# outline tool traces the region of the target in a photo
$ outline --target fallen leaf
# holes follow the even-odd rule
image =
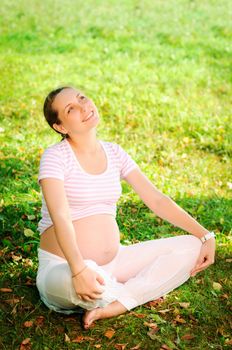
[[[34,232],[30,229],[26,228],[25,230],[24,228],[24,235],[27,237],[33,237],[34,236]]]
[[[44,322],[45,318],[44,316],[38,316],[35,321],[35,325],[37,326],[41,326]]]
[[[74,317],[68,317],[63,320],[66,322],[71,322],[69,321],[74,322],[76,323],[76,318]]]
[[[232,259],[228,258],[230,259],[226,259],[225,261],[230,263],[231,261],[232,263]]]
[[[23,325],[24,325],[24,327],[28,328],[33,326],[33,321],[25,321]]]
[[[222,289],[222,285],[220,283],[214,282],[213,283],[213,289],[219,291]]]
[[[68,335],[65,333],[65,337],[64,341],[70,343],[70,339]]]
[[[94,347],[97,348],[101,348],[103,346],[100,344],[95,344]]]
[[[228,294],[223,294],[222,296],[221,294],[221,298],[225,299],[229,299],[229,298]]]
[[[157,334],[157,330],[153,329],[150,329],[148,333],[147,331],[147,335],[153,340],[157,339],[156,332]]]
[[[31,350],[31,345],[30,338],[27,338],[23,340],[20,346],[20,350]]]
[[[204,284],[203,278],[200,278],[196,280],[195,283],[198,284]]]
[[[108,329],[104,334],[108,339],[110,339],[114,336],[115,332],[116,331],[112,329]]]
[[[115,344],[114,348],[115,346],[115,349],[120,350],[124,350],[126,347],[127,343],[125,344]]]
[[[139,350],[140,348],[141,343],[139,343],[139,344],[132,348],[129,349],[131,350]]]
[[[27,282],[26,280],[25,285],[30,286],[34,286],[35,285],[35,281],[31,278],[27,276],[26,279],[27,277]]]
[[[14,291],[10,288],[0,288],[0,292],[11,292]]]
[[[187,322],[182,318],[181,319],[180,314],[179,316],[178,314],[174,320],[175,321],[182,324]]]
[[[20,261],[22,258],[21,254],[20,256],[19,256],[12,254],[11,255],[12,259],[15,261]]]
[[[173,350],[165,344],[163,344],[160,349],[161,350]]]
[[[170,309],[165,309],[163,310],[157,310],[158,313],[164,314],[172,310]]]
[[[190,334],[186,334],[182,336],[181,339],[184,340],[190,340],[194,338],[195,338],[195,336]]]
[[[70,342],[75,343],[80,343],[84,341],[88,341],[93,340],[95,339],[88,336],[79,336],[77,337]]]
[[[145,318],[147,316],[145,314],[137,313],[133,311],[132,310],[129,314],[141,319],[141,318]]]
[[[31,259],[27,258],[23,261],[24,268],[25,267],[32,267],[33,265],[33,263]]]
[[[149,301],[149,302],[144,305],[146,305],[150,307],[155,307],[160,304],[165,300],[163,299],[165,298],[161,297],[155,300]]]
[[[71,341],[73,342],[71,343],[82,343],[84,341],[84,337],[81,335],[80,335]]]
[[[190,306],[190,302],[180,302],[179,305],[184,308],[188,308]]]
[[[159,330],[159,328],[156,323],[152,323],[144,322],[144,325],[148,327],[157,331]]]
[[[5,302],[11,305],[13,305],[19,303],[21,299],[17,298],[11,298],[13,299],[4,300]]]
[[[229,340],[228,338],[225,342],[226,345],[232,345],[232,339]]]
[[[36,216],[34,215],[29,215],[27,216],[28,220],[31,220],[29,221],[36,219]]]

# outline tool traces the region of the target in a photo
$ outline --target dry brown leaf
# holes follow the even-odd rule
[[[163,344],[160,349],[161,350],[173,350],[165,344]]]
[[[38,326],[39,326],[43,325],[45,318],[44,316],[38,316],[35,321],[35,325]]]
[[[162,310],[158,310],[157,309],[158,313],[164,314],[172,310],[170,309],[166,309]]]
[[[180,302],[179,305],[184,308],[188,308],[190,306],[190,302]]]
[[[147,333],[148,336],[153,340],[157,339],[156,332],[157,334],[157,330],[155,329],[150,328],[150,329]]]
[[[33,326],[33,321],[25,321],[23,325],[25,326],[23,327],[29,328]]]
[[[144,322],[144,325],[154,330],[158,331],[159,329],[159,328],[156,323],[152,323]]]
[[[225,299],[229,299],[229,298],[228,294],[224,293],[226,294],[221,295],[221,298]]]
[[[115,346],[115,349],[120,350],[124,350],[126,347],[127,343],[125,344],[115,344],[114,348]]]
[[[65,337],[64,341],[70,343],[70,339],[68,335],[65,333]]]
[[[228,338],[225,342],[226,345],[232,345],[232,339],[229,340]]]
[[[181,339],[184,340],[190,340],[194,338],[195,338],[195,336],[190,334],[186,334],[182,336]]]
[[[76,318],[74,317],[68,317],[63,320],[66,322],[71,322],[69,321],[74,322],[76,323]]]
[[[94,338],[87,336],[79,336],[77,337],[70,342],[75,343],[80,343],[84,341],[89,341],[94,340]]]
[[[179,316],[178,314],[174,320],[175,321],[182,324],[187,322],[182,318],[181,319],[180,314]]]
[[[110,339],[114,336],[115,332],[116,331],[112,329],[108,329],[104,334],[108,339]]]
[[[94,347],[97,348],[97,349],[102,347],[102,345],[100,344],[95,344]]]
[[[139,343],[139,344],[132,348],[129,349],[131,350],[139,350],[140,348],[141,343]]]
[[[20,261],[22,258],[21,254],[20,256],[17,256],[13,254],[11,256],[14,261]]]
[[[11,305],[13,305],[19,303],[21,299],[17,298],[11,298],[13,299],[4,300],[5,302]]]
[[[31,350],[31,345],[30,338],[27,338],[23,340],[20,346],[20,350]]]
[[[0,292],[11,292],[14,291],[10,288],[0,288]]]
[[[76,337],[76,338],[72,340],[72,343],[79,343],[83,342],[84,338],[84,336],[80,336]]]
[[[25,285],[29,286],[34,285],[35,285],[35,281],[31,278],[27,276],[27,282],[26,280]]]
[[[26,267],[32,267],[33,265],[33,263],[31,259],[27,258],[23,261],[23,266]]]
[[[144,305],[146,305],[150,307],[155,307],[160,304],[165,300],[163,299],[165,298],[161,297],[155,300],[149,301],[149,302]]]
[[[204,284],[203,278],[200,278],[196,280],[195,283],[198,284]]]
[[[224,261],[231,263],[229,262],[232,262],[232,259],[229,258]]]
[[[145,314],[137,313],[133,311],[132,312],[131,310],[130,315],[132,315],[136,317],[141,319],[146,317],[146,315]]]

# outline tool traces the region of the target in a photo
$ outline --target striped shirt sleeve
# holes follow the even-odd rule
[[[64,166],[61,154],[56,150],[51,148],[47,148],[49,149],[46,149],[41,158],[39,172],[38,181],[39,183],[41,179],[48,178],[53,178],[57,179],[64,180]]]
[[[140,167],[138,165],[132,158],[120,145],[116,144],[115,143],[117,155],[119,159],[120,169],[120,178],[123,179],[133,170]]]

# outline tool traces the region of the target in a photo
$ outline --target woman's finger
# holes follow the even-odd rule
[[[84,301],[93,301],[95,300],[86,295],[83,295],[82,298]]]
[[[192,276],[194,276],[201,271],[202,271],[210,266],[212,263],[206,262],[204,263],[196,269],[193,269],[190,274]]]

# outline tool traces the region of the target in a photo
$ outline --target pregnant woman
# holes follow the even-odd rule
[[[214,263],[215,247],[214,232],[209,232],[170,198],[158,190],[141,171],[135,161],[116,143],[99,140],[96,135],[96,128],[99,122],[98,110],[93,102],[79,91],[71,87],[63,87],[50,92],[44,103],[44,114],[47,121],[52,128],[63,136],[63,140],[46,149],[40,162],[39,183],[42,189],[42,218],[38,224],[41,235],[40,247],[38,251],[39,265],[36,283],[42,300],[50,309],[68,314],[76,311],[80,307],[86,309],[83,319],[83,325],[86,330],[94,320],[116,316],[154,299],[158,298],[184,283],[190,277]],[[132,186],[141,199],[155,214],[188,232],[188,234],[146,241],[125,246],[121,244],[119,230],[116,220],[116,204],[121,194],[121,183],[122,179]]]

